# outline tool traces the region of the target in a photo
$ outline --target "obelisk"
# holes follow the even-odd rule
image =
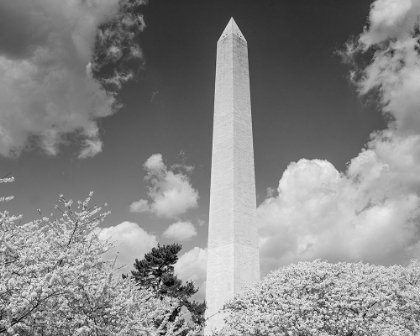
[[[224,314],[218,313],[226,301],[233,298],[241,289],[259,280],[260,274],[258,240],[258,230],[256,220],[256,203],[254,161],[250,93],[247,42],[232,17],[217,43],[217,51],[212,152],[212,161],[209,224],[207,270],[206,297],[207,302],[205,335],[210,335],[213,330],[219,330],[223,325]]]

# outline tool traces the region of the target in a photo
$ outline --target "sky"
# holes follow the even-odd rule
[[[153,0],[149,1],[83,0],[0,0],[0,176],[10,174],[16,178],[15,183],[2,185],[1,195],[14,195],[15,199],[2,206],[14,214],[22,214],[27,222],[39,218],[38,209],[49,216],[61,193],[66,199],[83,200],[94,190],[91,203],[101,205],[106,202],[111,213],[101,225],[100,237],[116,239],[121,264],[127,264],[126,274],[134,261],[159,244],[180,243],[183,247],[175,272],[184,280],[193,279],[200,288],[197,298],[204,298],[210,178],[216,42],[232,16],[248,41],[261,269],[262,276],[283,266],[303,260],[360,261],[384,265],[405,264],[420,254],[420,64],[418,38],[420,0],[273,0],[255,1]]]

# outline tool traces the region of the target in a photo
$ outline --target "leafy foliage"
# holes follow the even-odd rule
[[[139,290],[133,280],[114,276],[115,261],[103,261],[102,254],[112,248],[111,242],[100,240],[94,230],[108,213],[98,214],[101,208],[96,206],[88,208],[91,193],[84,202],[79,202],[76,210],[72,210],[72,201],[67,201],[62,195],[59,199],[65,209],[55,206],[60,212],[60,219],[45,217],[23,225],[14,224],[19,217],[9,216],[8,211],[0,212],[0,334],[11,335],[160,335],[178,335],[188,327],[191,335],[197,335],[196,331],[189,324],[179,329],[179,318],[169,322],[172,316],[169,312],[179,305],[176,299],[168,297],[157,299],[152,291],[145,289]],[[0,179],[0,183],[10,182],[14,179]],[[161,322],[158,328],[154,323],[158,318]]]
[[[179,304],[171,313],[171,317],[168,321],[175,321],[179,316],[184,306],[190,312],[192,320],[198,328],[204,327],[204,314],[206,307],[206,303],[199,303],[195,301],[190,302],[190,298],[199,290],[195,288],[193,281],[188,281],[183,285],[174,273],[174,266],[178,260],[178,254],[182,247],[180,244],[172,244],[170,245],[159,245],[150,252],[145,255],[143,260],[135,260],[134,266],[135,270],[132,273],[132,279],[138,283],[141,288],[149,288],[153,290],[158,298],[162,299],[166,297],[178,299]],[[180,326],[186,321],[181,319]]]
[[[283,268],[269,275],[257,285],[244,291],[225,306],[225,311],[229,313],[224,330],[219,334],[226,335],[269,335],[320,336],[334,335],[351,336],[367,335],[374,336],[387,336],[418,335],[420,331],[420,263],[414,259],[408,268],[400,266],[385,267],[359,263],[341,263],[333,264],[317,260],[313,262],[303,262]]]

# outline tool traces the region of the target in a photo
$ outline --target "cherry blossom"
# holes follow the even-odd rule
[[[420,333],[420,262],[413,259],[409,267],[397,266],[386,267],[359,263],[340,263],[334,264],[317,260],[313,262],[302,262],[282,268],[270,274],[262,281],[239,294],[225,306],[225,311],[230,313],[226,319],[226,325],[220,335],[272,335],[315,336],[338,335],[353,336],[370,335],[391,336],[416,335]]]
[[[60,215],[47,217],[39,209],[40,219],[22,225],[16,222],[20,216],[9,216],[7,211],[0,212],[0,334],[13,335],[177,335],[190,325],[180,328],[177,320],[168,322],[172,312],[177,306],[176,300],[171,298],[157,299],[153,292],[137,288],[131,279],[123,279],[116,273],[115,264],[117,257],[110,261],[103,260],[103,254],[113,248],[112,242],[100,240],[93,229],[98,226],[109,212],[99,214],[102,207],[88,207],[92,191],[84,202],[78,202],[77,209],[72,209],[72,201],[67,201],[61,194],[59,200],[62,205],[55,207]],[[197,329],[189,332],[190,336],[196,335],[201,331]],[[0,183],[13,182],[11,178],[0,180]]]

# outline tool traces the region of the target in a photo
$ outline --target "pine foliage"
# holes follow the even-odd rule
[[[204,314],[206,307],[205,302],[201,303],[189,300],[198,290],[192,281],[188,281],[183,284],[181,280],[174,274],[174,266],[178,260],[178,254],[182,247],[180,244],[172,244],[170,245],[159,245],[150,252],[144,255],[144,259],[140,260],[136,259],[134,265],[134,269],[131,276],[139,286],[141,288],[148,288],[153,290],[158,298],[163,299],[167,297],[178,299],[179,305],[173,311],[170,321],[175,320],[180,314],[182,309],[185,308],[190,312],[192,321],[197,326],[204,327]]]

